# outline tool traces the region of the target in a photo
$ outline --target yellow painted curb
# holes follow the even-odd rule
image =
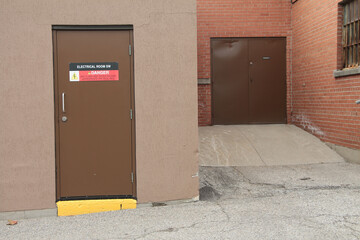
[[[57,204],[58,212],[58,216],[66,216],[86,214],[99,212],[112,211],[120,210],[125,209],[135,209],[136,207],[137,201],[133,199],[103,199],[101,200],[81,200],[63,201],[59,201],[55,204]]]

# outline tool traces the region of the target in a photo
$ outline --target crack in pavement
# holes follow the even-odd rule
[[[287,194],[287,192],[296,191],[320,190],[338,190],[342,189],[351,190],[360,190],[360,186],[352,186],[349,184],[333,185],[329,185],[309,186],[293,186],[295,187],[286,186],[286,184],[269,183],[265,182],[254,182],[243,173],[238,168],[234,167],[231,167],[236,171],[242,176],[245,181],[245,183],[247,183],[251,185],[263,187],[270,187],[272,188],[286,190],[283,194]],[[251,188],[242,187],[242,189],[250,189],[251,191]]]
[[[226,212],[224,208],[220,203],[221,202],[216,202],[216,203],[219,207],[222,212],[226,217],[227,218],[227,222],[231,221],[230,220],[230,217],[228,213]]]

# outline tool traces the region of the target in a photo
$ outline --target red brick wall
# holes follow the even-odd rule
[[[360,105],[355,105],[355,100],[360,99],[360,75],[338,78],[334,78],[333,71],[339,67],[340,56],[339,51],[341,28],[339,25],[341,17],[339,14],[338,0],[298,0],[292,7],[293,47],[292,72],[292,107],[293,111],[292,118],[292,122],[317,136],[324,141],[351,148],[360,149]]]
[[[208,85],[198,85],[198,120],[200,125],[206,125],[210,124],[211,118],[210,119],[211,113],[211,108],[210,110],[211,102],[211,89],[210,85],[206,84]]]
[[[360,105],[355,105],[355,100],[360,99],[360,75],[337,78],[333,77],[333,71],[339,68],[341,63],[341,24],[342,12],[338,5],[339,0],[298,0],[295,4],[291,5],[289,0],[197,0],[198,20],[198,79],[210,78],[210,37],[259,37],[282,36],[287,37],[287,98],[288,122],[293,123],[317,136],[324,141],[351,148],[360,149]],[[211,85],[199,85],[199,126],[211,125]]]
[[[289,0],[201,0],[197,0],[198,32],[198,79],[210,78],[210,37],[287,37],[287,42],[288,68],[287,66],[288,89],[290,88],[289,79],[290,81],[291,28],[291,5]],[[199,126],[211,125],[211,85],[199,85]],[[290,100],[288,94],[288,110],[290,106]],[[290,121],[290,114],[288,118]]]

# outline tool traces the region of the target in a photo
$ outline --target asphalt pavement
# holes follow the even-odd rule
[[[17,225],[8,226],[6,221],[0,221],[0,239],[248,239],[360,239],[360,165],[345,163],[316,164],[283,166],[241,167],[200,167],[200,202],[172,205],[158,204],[158,207],[141,207],[137,209],[64,217],[47,217],[31,219],[20,219]]]

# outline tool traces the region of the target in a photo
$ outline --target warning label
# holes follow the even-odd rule
[[[69,66],[69,79],[71,82],[86,81],[115,81],[119,80],[118,62],[99,62],[97,63],[70,63]]]

